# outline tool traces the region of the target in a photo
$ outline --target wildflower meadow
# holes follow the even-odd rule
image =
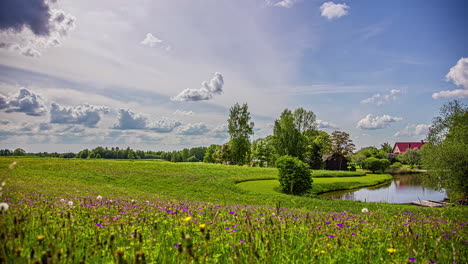
[[[2,185],[0,224],[0,263],[414,263],[468,263],[467,209],[461,206],[441,208],[423,208],[405,205],[329,200],[281,195],[256,194],[236,187],[237,182],[250,179],[275,178],[273,169],[226,167],[228,175],[219,173],[222,166],[199,164],[175,164],[163,162],[93,161],[72,161],[48,159],[25,159],[18,159],[15,168],[8,168],[14,159],[1,159]]]

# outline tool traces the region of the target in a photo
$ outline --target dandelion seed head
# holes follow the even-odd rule
[[[367,208],[363,208],[361,211],[361,212],[366,213],[369,211]]]
[[[7,211],[9,209],[9,205],[6,203],[2,202],[1,204],[0,202],[0,211]]]
[[[69,201],[68,204],[68,205],[73,206],[73,201]]]
[[[95,198],[98,200],[102,200],[104,198],[100,195],[99,195]]]

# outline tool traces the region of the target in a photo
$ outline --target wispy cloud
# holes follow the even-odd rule
[[[209,82],[205,81],[202,83],[202,87],[198,89],[192,89],[188,88],[184,90],[176,96],[170,99],[173,101],[196,101],[207,100],[211,99],[214,95],[218,94],[222,94],[223,90],[224,81],[223,77],[220,73],[216,72],[215,75]]]
[[[372,130],[381,129],[389,127],[391,123],[403,120],[403,118],[399,117],[394,117],[389,115],[377,116],[376,116],[372,114],[368,114],[367,116],[362,119],[358,122],[357,127],[363,130]]]
[[[330,20],[335,18],[339,18],[348,14],[348,9],[350,8],[348,5],[344,4],[334,4],[336,3],[329,1],[331,2],[326,2],[322,4],[320,8],[322,17],[323,16]]]
[[[468,58],[464,58],[462,57],[457,63],[456,65],[452,67],[445,77],[446,81],[450,81],[454,83],[456,86],[461,86],[465,89],[448,90],[435,93],[432,96],[433,99],[448,98],[453,97],[464,98],[468,98]]]
[[[271,6],[275,6],[279,7],[290,8],[295,4],[298,2],[302,1],[300,0],[279,0],[281,1],[275,0],[277,1],[270,0],[266,0],[267,4]]]
[[[360,102],[363,104],[369,104],[374,103],[378,105],[388,104],[389,103],[397,99],[397,95],[401,93],[401,90],[393,89],[387,94],[381,94],[379,93],[375,94],[369,98],[365,99]]]

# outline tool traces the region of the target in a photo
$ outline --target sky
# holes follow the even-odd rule
[[[468,66],[467,1],[405,0],[380,1],[366,0],[321,1],[309,0],[142,0],[129,1],[121,0],[3,0],[0,4],[0,148],[22,148],[29,152],[76,152],[85,148],[118,146],[144,150],[173,150],[228,142],[227,123],[230,107],[237,103],[247,103],[255,126],[253,139],[272,135],[274,122],[285,108],[293,110],[300,107],[315,112],[319,129],[330,133],[335,130],[348,132],[357,148],[401,141],[419,141],[425,139],[429,126],[443,104],[455,99],[468,103]]]

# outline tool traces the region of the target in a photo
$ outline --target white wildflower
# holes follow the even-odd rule
[[[7,211],[9,209],[9,205],[6,203],[2,202],[1,204],[0,202],[0,211]]]
[[[61,198],[63,199],[60,199],[60,202],[63,202],[61,203],[65,202],[65,199]]]
[[[131,203],[134,203],[136,201],[133,199],[132,198]]]
[[[272,216],[276,216],[276,214],[274,213],[272,213]]]
[[[2,187],[5,186],[6,182],[4,180],[1,184]]]
[[[369,211],[367,208],[363,208],[361,211],[361,212],[366,213]]]
[[[73,201],[69,201],[68,204],[68,205],[73,206]]]
[[[99,195],[95,198],[98,200],[102,200],[103,198],[103,197]]]

